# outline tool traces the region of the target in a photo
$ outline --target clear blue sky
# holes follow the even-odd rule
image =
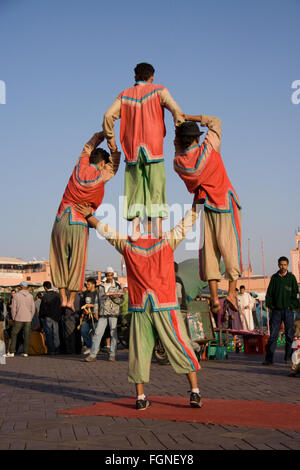
[[[166,85],[185,113],[215,115],[221,118],[223,125],[222,156],[230,178],[242,202],[244,261],[247,265],[247,240],[250,239],[252,265],[256,273],[262,273],[261,242],[263,237],[267,273],[274,272],[279,255],[290,255],[290,249],[294,247],[294,232],[300,224],[299,207],[299,155],[300,141],[299,124],[300,106],[291,103],[292,81],[300,79],[299,60],[300,32],[299,28],[300,0],[217,0],[210,2],[199,0],[171,0],[144,2],[134,0],[105,2],[100,0],[0,0],[1,79],[6,83],[6,105],[0,104],[0,132],[2,221],[0,235],[1,256],[16,256],[26,260],[43,257],[48,259],[50,234],[58,205],[81,148],[93,133],[101,128],[103,114],[121,90],[133,84],[133,69],[137,62],[148,61],[156,68],[155,82]],[[168,203],[188,204],[193,199],[173,170],[173,129],[171,117],[166,113],[167,136],[165,142]],[[97,240],[95,233],[91,231],[88,267],[103,269],[108,264],[120,269],[120,256],[106,242]],[[118,173],[106,187],[105,203],[118,204],[118,195],[123,193],[124,161]],[[183,243],[176,252],[177,261],[197,256],[197,252],[187,252]]]

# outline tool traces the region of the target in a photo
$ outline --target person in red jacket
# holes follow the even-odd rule
[[[148,231],[135,241],[130,238],[115,231],[110,227],[100,222],[93,216],[90,208],[82,205],[77,207],[78,211],[87,219],[90,226],[94,228],[112,244],[123,256],[126,264],[128,287],[129,310],[132,314],[130,332],[128,381],[136,385],[136,410],[142,410],[152,405],[144,393],[144,383],[149,382],[150,368],[155,340],[155,332],[156,330],[167,353],[170,362],[176,373],[186,374],[191,388],[190,405],[195,408],[202,408],[201,398],[197,382],[197,372],[200,366],[196,357],[181,314],[176,293],[176,284],[173,252],[186,235],[198,218],[196,204],[191,210],[187,212],[183,220],[172,229],[161,237],[157,237],[151,231],[151,222],[148,223]]]
[[[225,266],[225,277],[229,282],[227,300],[230,304],[232,309],[237,310],[236,289],[237,280],[241,274],[242,268],[241,241],[241,206],[237,195],[228,177],[220,154],[221,136],[221,120],[215,117],[203,115],[195,116],[185,115],[186,122],[176,129],[174,168],[184,182],[189,192],[194,193],[196,199],[204,204],[204,244],[199,253],[199,265],[200,279],[208,281],[210,290],[212,312],[217,313],[221,310],[217,290],[217,283],[221,279],[220,260],[222,256]],[[208,131],[202,143],[200,143],[200,135],[203,134],[196,123],[201,122],[201,126],[208,127]]]
[[[115,101],[104,115],[103,126],[109,147],[112,152],[116,147],[114,128],[115,119],[121,119],[120,140],[125,156],[126,167],[125,172],[125,190],[124,217],[128,220],[133,221],[132,240],[137,239],[140,235],[140,221],[149,218],[155,219],[157,223],[157,233],[162,234],[162,219],[168,217],[168,207],[166,201],[166,183],[163,148],[163,140],[166,133],[164,118],[164,108],[168,109],[172,114],[175,126],[180,125],[184,120],[183,113],[165,86],[153,83],[155,69],[150,63],[139,63],[135,68],[135,85],[121,92]]]
[[[94,212],[103,201],[105,184],[115,175],[118,169],[121,154],[116,149],[111,155],[105,150],[97,147],[104,139],[104,132],[97,132],[85,145],[69,180],[58,209],[51,236],[50,253],[50,265],[52,282],[59,290],[63,307],[67,307],[74,311],[74,301],[76,292],[82,289],[87,258],[88,225],[85,219],[76,209],[76,203],[87,202]]]

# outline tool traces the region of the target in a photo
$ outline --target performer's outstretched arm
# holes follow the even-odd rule
[[[208,127],[208,131],[205,137],[205,141],[210,145],[218,152],[220,152],[221,138],[221,120],[216,117],[205,115],[189,115],[185,114],[185,120],[188,121],[200,122],[202,127]]]
[[[191,230],[199,215],[200,209],[200,204],[193,204],[192,209],[188,210],[183,218],[171,231],[167,232],[166,236],[172,249],[175,250],[179,244],[181,242],[184,240],[190,230]]]
[[[107,142],[109,148],[112,153],[117,150],[117,146],[115,141],[114,122],[121,117],[121,99],[118,97],[115,101],[105,113],[104,115],[103,124],[103,128]]]
[[[97,167],[90,163],[90,156],[92,152],[105,138],[104,130],[94,134],[92,138],[84,145],[79,162],[78,169],[78,177],[85,183],[91,183],[97,181],[101,178],[101,182],[105,183],[113,177],[116,173],[118,169],[120,161],[120,152],[116,151],[111,154],[109,159],[109,163],[105,164],[104,168],[101,170]]]
[[[109,180],[117,173],[119,166],[121,153],[117,151],[113,152],[112,152],[110,156],[109,163],[106,164],[103,171],[103,176],[102,180],[103,182],[107,182]]]
[[[114,229],[107,224],[101,223],[97,218],[92,215],[93,211],[90,206],[86,205],[78,204],[76,206],[76,210],[85,217],[90,227],[95,228],[100,235],[101,235],[113,246],[122,254],[127,238],[127,236],[115,231]]]
[[[175,126],[178,126],[184,122],[185,122],[185,118],[184,114],[178,105],[172,97],[170,93],[167,88],[164,88],[160,93],[160,101],[161,105],[169,110],[172,114]]]
[[[90,155],[95,148],[105,139],[105,135],[103,131],[102,131],[94,134],[90,140],[84,145],[82,152],[82,154],[91,156]]]

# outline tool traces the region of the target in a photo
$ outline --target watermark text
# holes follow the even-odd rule
[[[0,104],[6,104],[6,83],[2,80],[0,80]]]
[[[291,96],[291,100],[293,104],[298,105],[300,102],[300,80],[296,80],[292,82],[291,88],[295,90],[292,94]]]

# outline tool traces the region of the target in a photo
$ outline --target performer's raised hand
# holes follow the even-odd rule
[[[76,210],[82,215],[86,218],[88,215],[93,213],[93,211],[90,205],[89,206],[86,202],[82,204],[76,204]]]
[[[186,121],[202,122],[201,121],[201,117],[203,116],[199,115],[190,115],[184,114],[184,117]]]
[[[93,228],[96,228],[99,221],[96,217],[93,216],[93,210],[91,206],[85,202],[86,203],[80,204],[76,204],[76,209],[87,221],[89,226]]]
[[[115,137],[111,137],[113,138],[108,138],[107,140],[107,144],[109,149],[111,153],[113,153],[117,151],[117,147],[115,139]]]

